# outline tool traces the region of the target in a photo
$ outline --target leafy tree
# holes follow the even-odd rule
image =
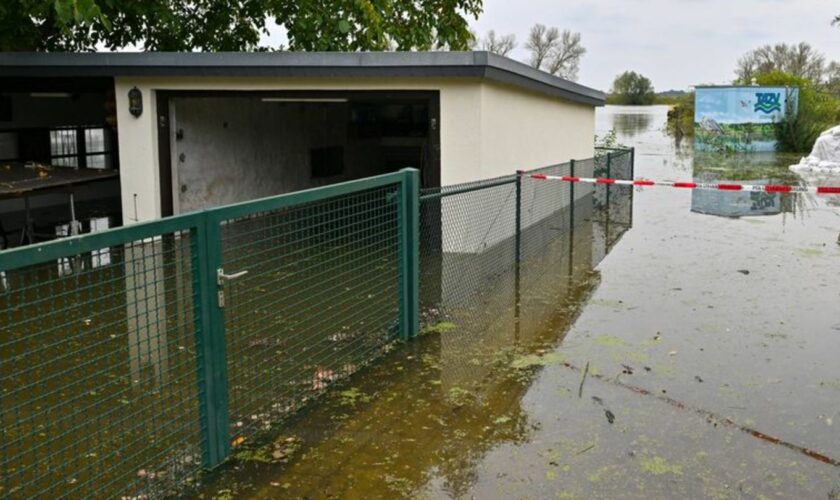
[[[798,87],[798,109],[794,112],[788,109],[787,117],[776,126],[776,135],[779,150],[791,152],[809,152],[820,133],[840,122],[840,99],[831,95],[822,88],[805,78],[780,71],[773,71],[756,76],[759,85]]]
[[[695,92],[690,92],[675,98],[667,113],[667,122],[666,129],[675,139],[678,145],[684,136],[693,136],[694,130],[695,100]]]
[[[561,31],[555,27],[548,27],[538,23],[531,28],[526,45],[531,52],[530,66],[570,80],[577,80],[580,60],[587,50],[582,46],[580,33],[565,30]]]
[[[825,86],[826,90],[840,100],[840,62],[833,61],[826,67],[825,76]]]
[[[143,0],[13,0],[0,2],[0,50],[87,51],[103,46],[111,50],[135,46],[148,50],[188,51],[193,50],[265,50],[278,48],[260,46],[260,37],[267,32],[267,22],[272,21],[286,30],[289,50],[425,50],[441,47],[457,50],[466,49],[471,38],[466,17],[477,17],[482,8],[482,0]]]
[[[480,49],[500,55],[505,56],[509,54],[516,46],[516,38],[514,34],[510,34],[497,36],[494,30],[490,30],[484,38],[480,42],[478,46]]]
[[[611,101],[617,104],[638,105],[649,105],[654,103],[655,97],[655,91],[650,79],[634,71],[626,71],[616,77],[610,92],[611,96]]]
[[[749,84],[753,78],[759,75],[776,71],[780,71],[818,83],[822,81],[826,65],[825,57],[805,41],[795,45],[782,43],[772,45],[768,44],[757,48],[743,55],[738,61],[736,68],[736,83]]]

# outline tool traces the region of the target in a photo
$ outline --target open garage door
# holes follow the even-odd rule
[[[162,92],[158,95],[159,109],[162,210],[165,215],[183,213],[390,172],[409,167],[421,169],[423,187],[440,186],[439,96],[437,92],[395,91],[325,91],[297,92]]]

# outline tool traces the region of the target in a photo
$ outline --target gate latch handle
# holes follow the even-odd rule
[[[224,273],[223,268],[217,268],[217,283],[220,287],[224,284],[224,280],[230,280],[237,279],[244,276],[248,273],[248,270],[245,270],[235,273],[229,275]]]

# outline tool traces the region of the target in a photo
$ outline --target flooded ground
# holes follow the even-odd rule
[[[263,448],[242,448],[233,464],[213,475],[198,495],[208,498],[688,498],[837,498],[840,493],[840,253],[840,198],[803,195],[746,196],[726,192],[715,198],[687,190],[652,188],[635,193],[632,226],[604,250],[604,221],[585,222],[525,266],[519,279],[502,278],[485,302],[481,329],[453,320],[391,354],[383,363],[362,372],[284,426],[284,434]],[[599,135],[615,127],[619,142],[636,147],[636,176],[662,180],[714,179],[771,182],[793,180],[785,167],[796,159],[775,155],[747,158],[703,156],[695,158],[687,144],[678,147],[664,133],[666,107],[632,108],[608,107],[598,111]]]

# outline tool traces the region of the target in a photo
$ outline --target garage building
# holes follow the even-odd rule
[[[604,105],[604,93],[545,73],[518,62],[486,52],[282,53],[164,53],[0,54],[0,163],[36,162],[58,168],[114,171],[118,175],[69,189],[76,194],[76,218],[85,219],[87,210],[111,211],[108,225],[126,224],[413,167],[420,170],[423,187],[445,186],[593,156],[595,106]],[[63,191],[31,199],[34,221],[67,218]],[[0,212],[7,234],[15,234],[24,224],[22,199],[0,200]]]

